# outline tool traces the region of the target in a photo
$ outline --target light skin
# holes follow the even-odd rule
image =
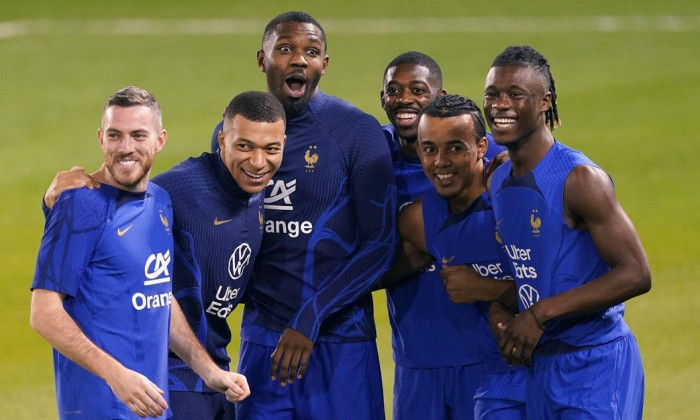
[[[452,117],[440,118],[422,115],[418,129],[417,150],[425,173],[441,197],[446,198],[451,214],[463,213],[485,190],[481,177],[483,170],[483,157],[487,148],[487,139],[483,137],[477,140],[474,131],[474,123],[470,115],[466,114]],[[480,276],[465,265],[450,266],[444,263],[440,274],[450,299],[456,303],[472,303],[476,301],[496,301],[513,283],[509,281],[498,281]],[[416,201],[403,209],[399,216],[399,227],[404,255],[413,271],[422,268],[431,258],[428,252],[425,237],[422,205],[422,201]],[[441,256],[435,256],[439,262]]]
[[[55,349],[87,370],[106,381],[117,397],[121,400],[139,417],[156,417],[163,414],[168,405],[162,396],[164,392],[144,376],[125,367],[118,361],[95,345],[82,331],[64,309],[63,302],[66,296],[57,292],[41,289],[33,289],[30,313],[30,323]],[[158,119],[147,106],[122,107],[110,106],[103,113],[102,127],[98,131],[98,141],[103,151],[104,159],[102,166],[90,177],[80,167],[67,172],[71,184],[98,186],[100,182],[131,192],[141,192],[146,190],[154,157],[164,146],[167,136]],[[242,400],[250,394],[246,378],[239,374],[222,370],[216,365],[194,335],[174,298],[171,307],[170,348],[201,376],[209,387],[225,394],[228,400],[233,402]],[[63,186],[59,173],[49,189],[54,203],[61,191],[53,192],[50,188]]]
[[[541,300],[530,308],[531,314],[523,313],[500,323],[500,345],[503,356],[512,364],[530,363],[533,350],[543,334],[535,319],[544,324],[551,320],[605,309],[651,290],[651,277],[648,261],[640,240],[631,221],[617,200],[612,182],[602,170],[588,165],[580,165],[573,169],[566,179],[564,187],[564,218],[569,228],[589,232],[596,248],[611,269],[602,276],[574,289]],[[537,165],[554,143],[554,138],[546,126],[544,114],[551,102],[548,81],[528,66],[502,66],[491,68],[485,81],[484,110],[496,142],[507,147],[513,169],[513,177],[527,174]]]
[[[104,161],[101,167],[93,176],[100,182],[131,192],[142,192],[146,190],[152,165],[156,154],[161,151],[167,141],[167,131],[161,128],[160,123],[150,108],[143,106],[134,106],[128,107],[110,106],[103,112],[102,125],[98,132],[98,140],[104,156]]]
[[[311,23],[283,22],[263,41],[263,48],[257,52],[257,63],[260,70],[266,74],[268,91],[278,99],[283,105],[288,114],[294,114],[316,95],[320,79],[324,75],[329,62],[322,31]]]
[[[273,123],[251,121],[240,115],[236,115],[231,119],[224,122],[223,129],[219,133],[218,138],[221,159],[233,178],[242,190],[250,194],[255,194],[264,190],[270,180],[282,163],[283,149],[286,140],[284,120],[281,119]]]
[[[411,63],[401,63],[388,69],[384,77],[383,88],[380,94],[381,104],[390,122],[398,134],[403,152],[408,155],[416,155],[415,142],[417,137],[419,117],[424,107],[436,98],[446,93],[438,83],[427,67]]]

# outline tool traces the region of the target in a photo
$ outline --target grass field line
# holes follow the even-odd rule
[[[336,34],[398,34],[421,33],[431,34],[446,33],[480,33],[491,32],[504,33],[645,32],[700,32],[700,15],[690,16],[667,15],[663,16],[599,16],[586,16],[508,17],[504,16],[476,17],[394,18],[336,18],[320,19],[326,31]],[[250,18],[204,19],[142,19],[51,20],[31,20],[0,22],[0,39],[6,39],[30,36],[82,35],[259,35],[267,23],[267,19]]]

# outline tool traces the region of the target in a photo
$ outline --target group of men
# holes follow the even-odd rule
[[[558,121],[555,85],[545,58],[528,46],[509,47],[495,59],[485,81],[484,112],[470,99],[444,91],[440,66],[427,55],[413,51],[399,55],[385,69],[380,100],[390,122],[382,128],[373,117],[317,88],[328,66],[326,34],[316,19],[303,12],[286,12],[271,20],[264,31],[256,63],[267,79],[268,92],[245,92],[232,99],[212,137],[212,152],[189,159],[148,181],[153,157],[166,143],[158,106],[151,94],[133,86],[119,91],[106,103],[98,137],[104,153],[103,167],[89,175],[81,167],[59,173],[44,197],[47,220],[32,288],[31,324],[52,344],[60,418],[290,419],[385,418],[371,291],[386,287],[395,365],[393,414],[398,419],[641,418],[644,374],[635,340],[622,319],[623,301],[650,290],[649,266],[635,229],[616,200],[611,179],[588,158],[556,141],[551,133]],[[244,305],[237,373],[228,371],[231,332],[225,319],[241,301]]]

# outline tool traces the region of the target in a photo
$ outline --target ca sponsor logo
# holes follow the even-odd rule
[[[170,282],[168,266],[171,260],[170,249],[163,253],[159,253],[151,254],[147,259],[144,268],[144,273],[147,280],[144,281],[144,286],[150,286],[163,283]],[[137,310],[165,307],[170,307],[172,300],[172,291],[162,293],[148,294],[139,292],[134,294],[131,299],[133,307]]]
[[[535,288],[528,284],[524,284],[519,287],[518,292],[519,297],[524,308],[528,309],[537,302],[539,301],[540,297],[539,292]]]
[[[171,281],[170,280],[168,268],[171,259],[170,254],[170,250],[168,250],[164,253],[151,254],[147,260],[144,269],[144,273],[147,279],[143,284],[146,286],[162,283]]]
[[[272,185],[273,187],[269,197],[265,197],[264,201],[265,205],[265,209],[280,210],[290,211],[294,209],[292,203],[290,196],[296,191],[296,178],[286,183],[282,180],[270,180],[268,186]]]
[[[251,247],[247,243],[243,243],[237,247],[231,255],[229,259],[228,266],[228,271],[231,278],[235,280],[241,277],[245,269],[249,264],[252,252]]]

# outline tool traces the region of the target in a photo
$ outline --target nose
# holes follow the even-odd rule
[[[511,104],[510,99],[508,95],[504,93],[497,96],[497,97],[493,102],[491,105],[492,108],[503,109],[509,108]]]
[[[410,91],[408,90],[404,90],[398,96],[396,100],[400,103],[408,103],[413,102],[414,98]]]
[[[435,166],[442,167],[449,166],[449,161],[446,156],[446,155],[442,150],[438,150],[435,155]]]
[[[250,163],[257,169],[261,168],[264,166],[265,162],[265,154],[263,150],[261,149],[255,149],[251,152],[250,159]]]
[[[131,153],[134,149],[136,141],[129,135],[125,135],[119,145],[119,151],[123,153]]]
[[[299,67],[305,67],[309,64],[308,63],[305,56],[303,51],[300,51],[293,53],[291,59],[291,65]]]

